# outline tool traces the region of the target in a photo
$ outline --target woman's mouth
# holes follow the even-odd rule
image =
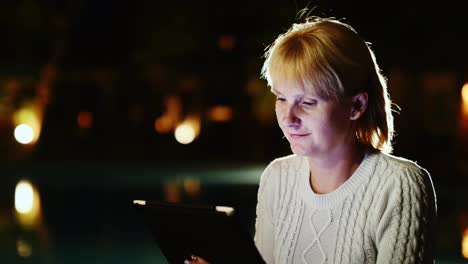
[[[289,134],[291,138],[296,139],[302,138],[307,136],[311,134]]]

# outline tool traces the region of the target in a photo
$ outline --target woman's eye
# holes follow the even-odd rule
[[[316,105],[315,104],[317,103],[315,102],[309,101],[305,101],[301,103],[308,106]]]
[[[284,102],[285,100],[285,98],[277,97],[277,101],[279,101]]]

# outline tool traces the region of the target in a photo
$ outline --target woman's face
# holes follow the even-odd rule
[[[341,104],[333,100],[326,100],[303,88],[290,85],[274,86],[273,92],[277,97],[275,109],[278,123],[285,136],[289,142],[293,153],[303,156],[316,157],[329,155],[351,143],[355,138],[355,130],[353,122],[350,120],[351,108],[351,103],[345,103]]]

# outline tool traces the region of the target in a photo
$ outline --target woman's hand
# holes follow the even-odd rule
[[[184,264],[209,264],[209,262],[208,262],[202,258],[194,255],[191,255],[191,256],[190,260],[185,259]]]

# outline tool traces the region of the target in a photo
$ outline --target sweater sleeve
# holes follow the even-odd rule
[[[399,175],[390,175],[393,179],[389,179],[382,190],[382,198],[377,209],[377,228],[376,233],[377,263],[381,264],[386,263],[434,263],[433,248],[434,227],[436,216],[436,206],[435,195],[433,185],[429,175],[425,170],[415,165],[400,170]]]
[[[255,230],[254,242],[265,262],[269,264],[274,263],[275,237],[273,212],[273,208],[275,196],[274,192],[275,186],[273,174],[277,173],[274,169],[273,161],[265,170],[262,175],[259,186],[257,198]]]

